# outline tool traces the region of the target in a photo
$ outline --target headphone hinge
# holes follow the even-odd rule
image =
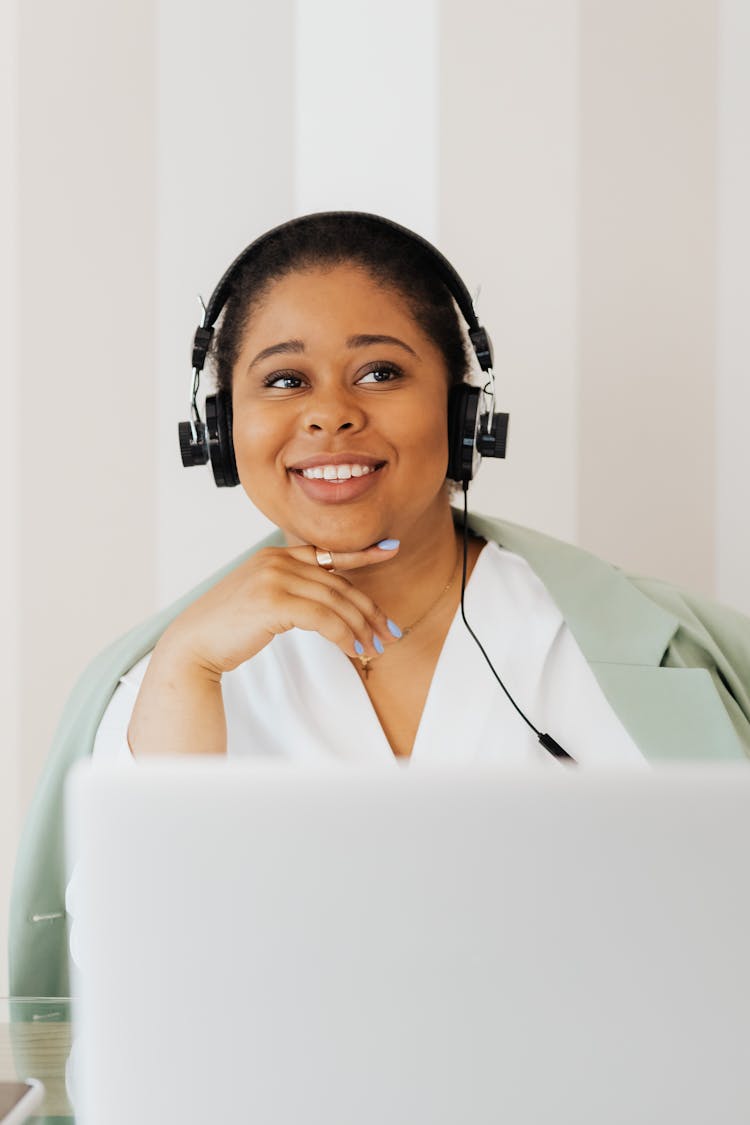
[[[489,412],[480,416],[480,429],[477,435],[477,449],[482,457],[497,458],[504,458],[506,455],[507,437],[509,417],[509,413],[493,413],[491,417],[491,425]]]
[[[482,370],[487,371],[493,367],[493,347],[488,333],[483,327],[479,326],[475,329],[469,329],[469,336],[478,361]]]
[[[213,327],[209,327],[199,326],[196,330],[194,338],[192,356],[192,366],[194,370],[202,371],[210,346],[214,330]]]

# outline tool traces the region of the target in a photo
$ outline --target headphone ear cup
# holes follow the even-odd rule
[[[476,436],[477,416],[480,390],[463,382],[452,387],[449,393],[448,408],[448,431],[449,457],[446,477],[458,483],[469,483],[473,478],[476,449]]]
[[[209,451],[215,482],[218,487],[231,487],[239,484],[233,441],[233,415],[231,395],[225,391],[206,397],[206,423],[208,434]]]

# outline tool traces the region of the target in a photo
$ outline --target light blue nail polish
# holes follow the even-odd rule
[[[387,618],[387,626],[392,635],[397,638],[402,638],[402,632],[398,626],[394,622]]]
[[[380,655],[384,652],[384,647],[382,642],[378,636],[374,634],[373,639],[373,643],[376,650]]]
[[[386,550],[390,550],[394,549],[400,545],[400,541],[396,539],[385,539],[377,543],[377,546],[381,549]]]
[[[364,646],[356,639],[354,643],[354,647],[356,654],[362,656],[364,653]]]

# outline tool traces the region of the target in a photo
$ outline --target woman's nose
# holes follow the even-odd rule
[[[319,392],[308,402],[304,420],[305,429],[311,432],[335,433],[346,430],[357,430],[363,427],[365,420],[364,412],[345,391],[333,391],[325,393]]]

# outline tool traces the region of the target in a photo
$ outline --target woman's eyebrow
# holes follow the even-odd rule
[[[260,351],[255,357],[249,365],[247,370],[250,371],[253,367],[264,359],[276,354],[283,353],[299,353],[305,350],[303,341],[295,338],[287,341],[272,345]]]
[[[360,334],[348,338],[346,342],[349,348],[365,347],[373,344],[384,343],[391,343],[404,349],[412,355],[418,358],[417,354],[409,345],[397,338],[389,335],[377,334]]]
[[[389,343],[400,347],[419,359],[417,354],[408,344],[393,336],[381,334],[358,334],[348,338],[346,342],[348,348],[358,348],[380,343]],[[287,353],[301,353],[305,351],[304,342],[297,337],[268,347],[262,350],[257,354],[248,367],[248,371],[264,359],[276,354]]]

